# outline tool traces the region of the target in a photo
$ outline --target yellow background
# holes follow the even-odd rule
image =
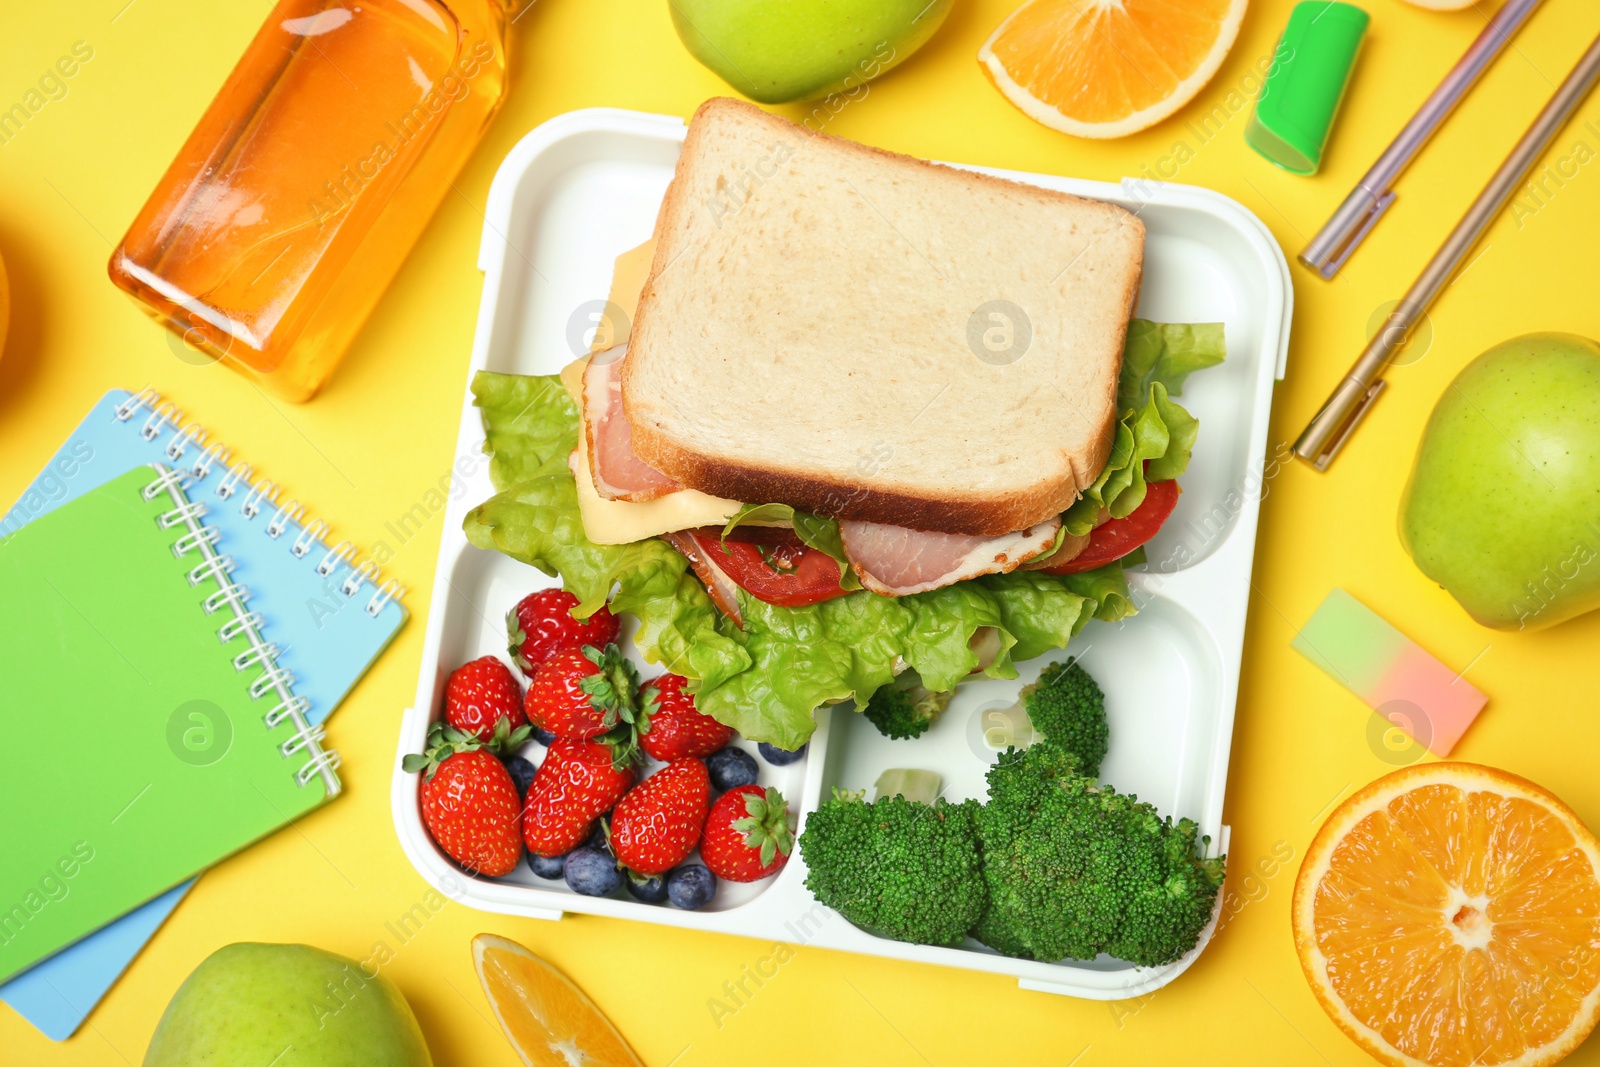
[[[1540,781],[1600,826],[1593,660],[1600,614],[1533,636],[1482,630],[1411,565],[1395,538],[1395,508],[1425,416],[1450,376],[1487,345],[1535,329],[1600,335],[1594,248],[1600,229],[1600,166],[1589,164],[1544,204],[1496,224],[1476,261],[1433,311],[1434,341],[1421,359],[1391,373],[1392,387],[1329,475],[1289,466],[1270,482],[1264,506],[1226,812],[1233,829],[1228,888],[1236,914],[1185,978],[1145,1000],[1108,1006],[1022,991],[1003,978],[804,948],[738,1013],[715,1025],[706,1001],[772,949],[761,942],[585,917],[550,923],[485,915],[451,903],[403,946],[385,927],[426,894],[390,829],[389,784],[398,718],[414,692],[441,519],[401,546],[383,528],[415,505],[448,469],[482,278],[474,266],[487,187],[500,160],[523,134],[559,112],[596,104],[683,115],[725,87],[687,55],[672,32],[665,0],[541,0],[515,25],[514,85],[504,109],[328,389],[308,406],[277,405],[229,370],[188,364],[105,278],[107,255],[269,9],[267,0],[104,0],[26,4],[12,0],[0,36],[0,104],[10,106],[80,39],[95,55],[9,144],[0,145],[0,249],[11,276],[14,324],[0,364],[0,501],[10,502],[104,391],[152,384],[363,545],[388,539],[415,618],[331,723],[349,796],[209,873],[73,1040],[56,1045],[0,1007],[0,1060],[31,1065],[138,1063],[162,1009],[185,975],[212,950],[234,940],[304,941],[362,959],[383,939],[396,953],[386,970],[411,1000],[440,1065],[516,1063],[489,1014],[470,967],[468,939],[484,929],[523,941],[565,969],[602,1005],[648,1063],[1368,1063],[1326,1018],[1302,982],[1288,930],[1293,873],[1321,816],[1337,798],[1391,768],[1367,743],[1368,713],[1289,648],[1293,632],[1334,584],[1351,590],[1492,696],[1489,708],[1456,751]],[[1155,168],[1183,140],[1195,153],[1170,179],[1221,189],[1259,214],[1292,257],[1484,24],[1491,2],[1450,15],[1368,0],[1374,23],[1320,176],[1304,179],[1273,168],[1244,146],[1245,106],[1206,144],[1185,125],[1245,85],[1288,17],[1290,0],[1254,0],[1234,51],[1199,101],[1149,132],[1107,144],[1072,139],[1036,125],[1007,104],[980,74],[974,53],[1015,0],[961,0],[933,43],[837,117],[829,132],[921,156],[1109,180]],[[1593,0],[1550,0],[1405,178],[1399,203],[1333,284],[1295,267],[1296,308],[1288,378],[1277,390],[1272,442],[1291,440],[1362,345],[1372,313],[1402,291],[1600,26]],[[1600,143],[1600,100],[1591,100],[1545,162]],[[38,707],[38,737],[74,741],[72,708]],[[1573,1062],[1600,1062],[1593,1042]]]

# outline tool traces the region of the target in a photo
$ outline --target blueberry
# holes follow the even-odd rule
[[[630,874],[623,879],[624,887],[631,896],[645,903],[661,903],[668,898],[668,891],[665,877],[661,875],[648,875]]]
[[[595,821],[592,830],[585,843],[589,847],[600,850],[613,858],[615,854],[610,842],[608,820],[606,816]]]
[[[695,910],[704,906],[712,900],[717,888],[717,877],[706,867],[699,864],[688,864],[672,870],[666,878],[667,895],[673,905],[685,910]]]
[[[758,779],[758,765],[753,757],[740,748],[730,746],[712,754],[706,761],[712,786],[716,790],[725,792],[741,785],[754,784]]]
[[[566,855],[547,857],[530,852],[526,854],[528,865],[536,876],[544,879],[553,880],[562,879],[564,872]]]
[[[623,877],[612,857],[604,851],[588,846],[583,846],[572,851],[566,857],[564,874],[567,886],[579,894],[593,896],[609,896],[621,888]]]
[[[520,756],[511,756],[504,759],[505,765],[512,778],[520,797],[525,800],[528,789],[536,773],[537,769],[533,763]]]
[[[796,762],[804,757],[808,746],[803,744],[799,749],[791,751],[778,748],[762,741],[757,745],[762,757],[774,766],[786,766]]]
[[[541,744],[548,746],[555,739],[555,735],[551,732],[542,728],[535,724],[530,723],[532,738]]]

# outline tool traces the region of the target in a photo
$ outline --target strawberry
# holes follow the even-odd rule
[[[617,805],[611,822],[611,842],[618,859],[633,872],[646,875],[663,873],[680,863],[696,846],[707,814],[710,791],[709,774],[699,759],[685,758],[670,763],[633,788]]]
[[[603,605],[585,620],[575,619],[570,610],[580,602],[576,596],[561,589],[551,588],[532,593],[522,599],[507,614],[508,650],[513,663],[530,676],[555,653],[568,649],[591,645],[602,648],[617,641],[619,632],[619,620]]]
[[[522,837],[529,851],[548,858],[565,854],[585,840],[595,820],[613,808],[634,781],[632,766],[615,767],[611,750],[604,744],[557,739],[551,742],[546,756],[529,789],[522,817]]]
[[[676,674],[664,674],[645,683],[639,693],[641,710],[640,743],[646,753],[658,760],[668,762],[689,757],[704,757],[725,747],[734,736],[734,731],[697,709],[692,696],[683,689],[688,680]]]
[[[538,669],[527,691],[525,712],[530,722],[560,737],[578,741],[599,740],[611,748],[618,768],[637,759],[638,733],[644,726],[638,715],[636,696],[639,681],[634,667],[613,643],[603,651],[590,646],[561,650]]]
[[[507,754],[525,742],[531,731],[527,728],[520,687],[508,667],[494,656],[485,656],[463,665],[450,674],[445,687],[445,719],[450,726],[489,745],[499,754]]]
[[[426,827],[437,844],[469,873],[498,877],[513,872],[521,858],[524,844],[518,831],[519,797],[512,777],[497,757],[469,734],[437,722],[430,731],[425,753],[406,755],[402,769],[414,773],[420,771],[419,802]]]
[[[728,791],[712,807],[707,817],[700,844],[701,854],[706,865],[720,878],[735,882],[751,882],[773,874],[783,867],[793,849],[794,839],[786,801],[778,790],[757,785],[743,785]]]

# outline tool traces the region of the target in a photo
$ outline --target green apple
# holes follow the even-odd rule
[[[947,16],[954,0],[668,0],[675,29],[692,55],[742,94],[764,103],[780,103],[854,89],[905,60],[931,37]]]
[[[1481,624],[1502,629],[1540,629],[1600,607],[1600,345],[1576,335],[1545,333],[1519,337],[1493,347],[1469,364],[1448,387],[1428,421],[1401,505],[1400,530],[1403,543],[1422,572],[1439,583]]]
[[[290,1067],[431,1067],[432,1059],[412,1011],[395,985],[376,971],[347,958],[306,945],[236,943],[213,952],[182,984],[161,1018],[144,1059],[144,1067],[195,1067],[202,1064]]]

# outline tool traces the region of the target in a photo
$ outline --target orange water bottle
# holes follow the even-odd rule
[[[320,388],[368,316],[498,109],[504,95],[510,0],[280,0],[110,258],[110,278],[189,347],[244,371],[287,399],[306,400]]]

